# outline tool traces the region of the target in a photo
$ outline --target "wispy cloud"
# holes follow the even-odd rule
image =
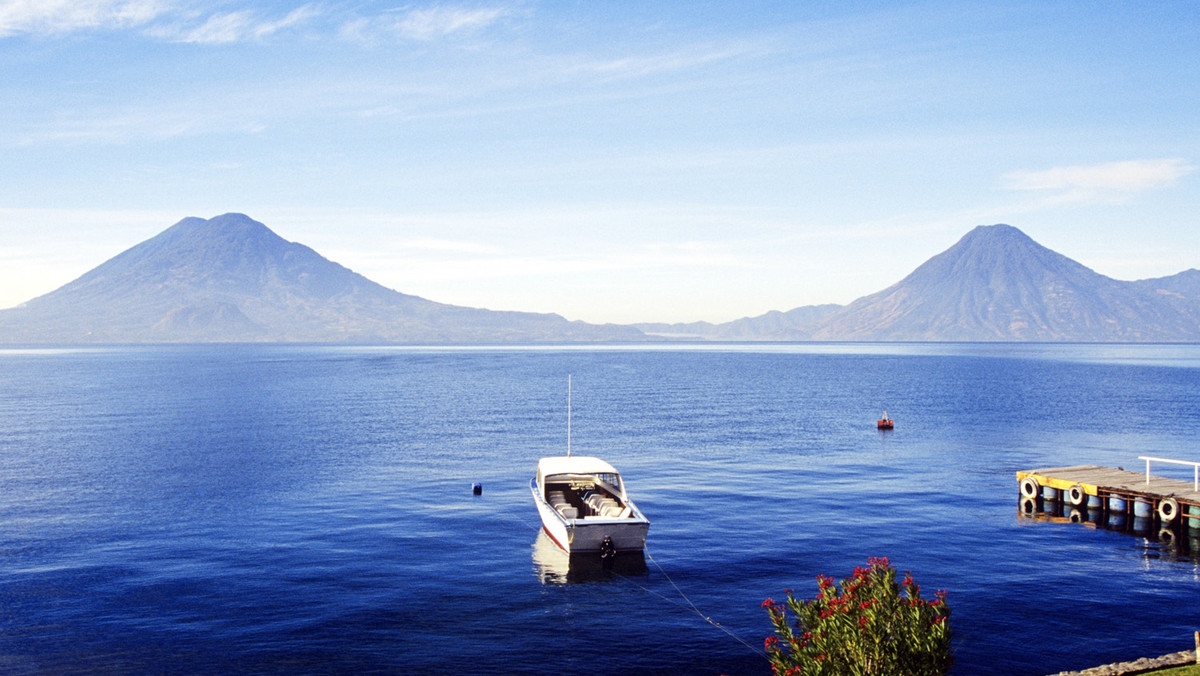
[[[1173,184],[1178,179],[1195,171],[1195,167],[1180,158],[1164,158],[1103,163],[1094,165],[1061,166],[1043,170],[1019,170],[1005,175],[1006,187],[1013,190],[1034,191],[1053,193],[1056,201],[1073,202],[1082,201],[1123,199],[1133,194]]]
[[[220,110],[218,106],[189,108],[184,105],[165,103],[158,106],[112,108],[60,117],[30,124],[26,127],[0,132],[0,147],[29,147],[46,143],[66,145],[93,144],[119,144],[139,140],[163,141],[169,139],[217,133],[230,134],[258,134],[266,128],[252,113]]]
[[[311,3],[292,10],[281,18],[272,18],[251,2],[239,7],[227,7],[222,11],[202,11],[179,0],[0,0],[0,38],[17,34],[60,35],[83,30],[117,30],[136,29],[148,37],[188,43],[225,44],[265,38],[325,13]],[[342,38],[365,42],[399,38],[413,41],[428,42],[452,36],[479,33],[511,13],[509,8],[437,5],[350,18],[332,18],[333,24]]]
[[[173,39],[180,42],[214,44],[237,42],[251,30],[252,21],[249,11],[238,11],[222,14],[211,15],[202,25],[188,29],[177,29],[162,33],[166,35],[171,34]]]
[[[0,37],[21,33],[48,34],[60,34],[89,29],[115,29],[142,26],[154,21],[170,9],[170,2],[166,0],[0,0]]]
[[[559,66],[558,70],[564,74],[572,76],[580,75],[617,78],[638,77],[698,69],[744,58],[755,58],[769,55],[774,47],[768,43],[756,43],[752,41],[733,40],[723,43],[701,43],[667,51],[628,55],[617,58],[578,57]]]
[[[158,36],[178,42],[205,44],[225,44],[263,39],[283,30],[300,24],[320,14],[310,3],[293,10],[281,18],[275,19],[265,18],[251,10],[241,10],[210,15],[199,25],[182,24],[159,28],[152,33]]]
[[[136,29],[150,37],[180,42],[218,44],[262,39],[319,15],[320,11],[310,3],[295,9],[280,18],[272,18],[250,9],[211,13],[195,12],[173,0],[0,0],[0,37],[23,33],[45,35],[58,35],[84,30],[117,30]]]
[[[358,17],[344,23],[339,30],[339,37],[355,42],[372,43],[387,39],[399,38],[413,41],[428,42],[453,36],[475,34],[486,29],[511,13],[509,9],[498,7],[457,7],[444,5],[425,8],[411,9],[398,13],[392,13],[368,17]]]
[[[479,8],[471,9],[451,7],[434,7],[426,9],[416,9],[409,12],[397,25],[401,34],[414,40],[431,40],[457,33],[476,31],[487,27],[506,14],[505,10],[494,8]]]

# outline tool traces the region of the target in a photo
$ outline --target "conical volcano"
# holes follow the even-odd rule
[[[122,253],[57,290],[0,314],[0,343],[279,342],[402,343],[501,342],[640,339],[643,335],[635,329],[571,322],[555,314],[500,312],[442,304],[391,290],[325,258],[304,245],[286,241],[264,225],[244,215],[230,213],[210,219],[185,218],[158,235]]]
[[[1200,303],[1184,301],[1179,309],[1167,302],[1156,281],[1126,282],[1109,278],[1037,243],[1016,228],[1003,224],[975,227],[952,247],[928,260],[901,281],[884,290],[859,299],[824,318],[810,336],[815,339],[905,341],[1021,341],[1138,342],[1200,338]]]

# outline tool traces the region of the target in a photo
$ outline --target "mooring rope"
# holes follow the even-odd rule
[[[769,661],[769,657],[765,651],[749,643],[726,627],[702,612],[674,581],[662,566],[654,558],[647,547],[645,551],[646,556],[662,574],[686,603],[686,607],[671,600],[661,594],[648,589],[630,580],[633,584],[682,608],[689,608],[706,622],[722,631],[758,655]],[[630,579],[622,575],[623,579]]]
[[[684,610],[694,610],[694,607],[690,608],[677,600],[664,595],[637,582],[634,578],[623,575],[615,571],[609,570],[606,573],[620,578],[632,585],[652,595],[657,597],[670,604]]]
[[[515,514],[511,514],[510,517],[520,523],[527,528],[534,530],[541,530],[542,526],[540,523],[534,524],[527,520]]]

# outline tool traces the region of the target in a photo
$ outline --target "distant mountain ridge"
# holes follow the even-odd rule
[[[291,342],[407,344],[595,342],[687,339],[722,341],[951,341],[1200,342],[1200,270],[1191,269],[1169,277],[1128,282],[1111,279],[1038,244],[1014,226],[977,226],[946,251],[934,256],[896,284],[846,305],[805,306],[722,323],[594,325],[549,314],[484,310],[444,304],[389,289],[323,257],[306,246],[284,240],[262,224],[242,214],[227,214],[210,219],[186,218],[156,236],[120,254],[59,289],[0,313],[0,344],[36,344],[191,342]]]
[[[388,289],[323,257],[306,246],[284,240],[261,223],[241,214],[227,214],[210,219],[186,218],[156,236],[129,249],[59,289],[0,314],[0,343],[244,342],[443,343],[643,340],[644,336],[637,329],[572,322],[553,314],[498,312],[443,304]]]
[[[667,338],[697,338],[726,341],[774,341],[805,340],[809,338],[797,337],[804,331],[803,327],[814,326],[820,319],[844,307],[836,304],[802,306],[785,312],[771,311],[759,316],[743,318],[729,322],[717,324],[706,322],[697,322],[677,324],[657,323],[639,323],[634,326],[651,335]]]
[[[976,227],[947,250],[933,257],[896,284],[844,306],[808,306],[715,325],[687,324],[664,325],[638,324],[644,330],[660,334],[686,333],[696,338],[721,340],[756,325],[761,339],[804,341],[899,341],[1200,342],[1200,272],[1194,269],[1164,278],[1126,282],[1109,278],[1040,245],[1016,228],[1004,224]]]

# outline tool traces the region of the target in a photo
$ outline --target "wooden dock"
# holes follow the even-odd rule
[[[1092,465],[1083,465],[1018,471],[1016,475],[1021,496],[1020,510],[1023,515],[1066,518],[1071,521],[1097,524],[1105,527],[1153,529],[1157,527],[1162,538],[1187,535],[1194,539],[1200,532],[1200,463],[1141,457],[1146,463],[1146,473]],[[1150,461],[1194,466],[1198,479],[1192,482],[1150,475]]]

